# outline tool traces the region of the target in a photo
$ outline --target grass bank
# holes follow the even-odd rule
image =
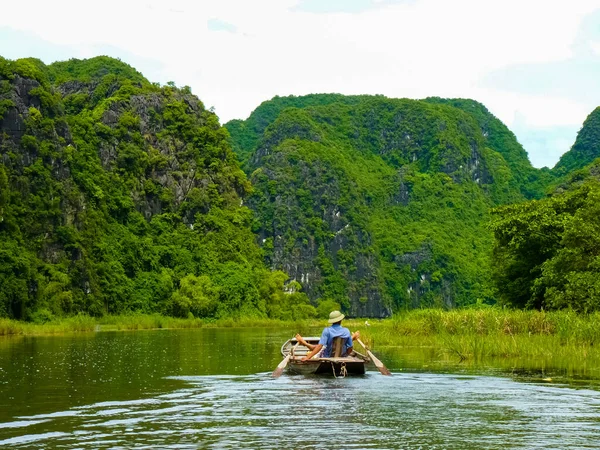
[[[54,320],[46,323],[33,323],[1,318],[0,319],[0,336],[17,335],[30,335],[59,334],[73,332],[94,331],[96,328],[96,319],[83,315],[76,316]]]
[[[583,315],[568,311],[547,312],[514,310],[504,310],[497,308],[478,310],[456,310],[452,311],[430,310],[415,310],[397,314],[393,318],[375,322],[370,320],[371,326],[361,327],[366,339],[376,348],[388,346],[397,347],[423,346],[432,347],[442,353],[454,355],[460,359],[480,359],[492,357],[528,357],[593,359],[600,361],[600,313]]]
[[[550,312],[508,310],[490,308],[478,310],[467,309],[450,311],[434,310],[414,310],[400,313],[391,318],[382,320],[346,320],[343,324],[353,330],[360,330],[364,340],[376,351],[385,347],[430,347],[440,354],[468,360],[496,357],[510,358],[537,357],[567,358],[600,362],[600,313],[583,315],[568,311]],[[174,318],[159,315],[131,314],[98,318],[80,315],[39,324],[0,319],[0,335],[37,335],[116,330],[165,329],[213,327],[262,327],[290,329],[290,337],[295,330],[304,333],[326,324],[326,320],[286,321],[248,318],[215,320]]]
[[[97,318],[84,315],[56,319],[43,323],[33,323],[0,318],[0,336],[19,335],[47,335],[80,332],[86,332],[120,330],[167,329],[199,328],[204,327],[268,327],[275,328],[280,327],[304,329],[308,327],[323,325],[324,321],[311,320],[303,321],[282,321],[273,319],[249,318],[212,320],[195,318],[191,319],[184,319],[165,316],[157,314],[129,314],[127,315],[116,315]]]

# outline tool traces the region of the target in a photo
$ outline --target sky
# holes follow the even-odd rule
[[[59,60],[107,55],[120,58],[143,73],[150,81],[190,86],[208,108],[213,106],[222,123],[235,118],[244,119],[263,101],[279,96],[315,93],[380,94],[395,98],[424,98],[430,96],[472,98],[482,103],[514,132],[536,167],[553,166],[572,145],[584,120],[600,103],[600,0],[287,0],[107,0],[91,2],[84,0],[30,0],[3,4],[0,19],[0,56],[11,59],[34,56],[48,63]]]

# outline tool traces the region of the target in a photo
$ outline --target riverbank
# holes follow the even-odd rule
[[[434,347],[440,354],[453,355],[461,360],[483,359],[492,357],[517,358],[527,357],[542,358],[565,358],[600,361],[600,313],[584,315],[568,311],[547,312],[515,310],[503,310],[498,307],[479,310],[470,309],[449,311],[433,310],[415,310],[397,314],[393,318],[375,322],[364,330],[365,337],[374,348],[391,347]]]
[[[132,330],[169,329],[200,328],[205,327],[220,327],[227,328],[238,327],[291,328],[295,326],[299,329],[304,329],[314,326],[320,326],[325,322],[316,320],[296,321],[284,321],[272,319],[252,318],[243,318],[237,319],[229,318],[216,320],[212,319],[188,318],[184,319],[165,316],[157,314],[131,314],[127,315],[114,315],[97,318],[85,315],[81,315],[53,320],[43,323],[34,323],[0,318],[0,336],[23,335],[27,336],[60,334],[65,333]]]
[[[583,315],[568,311],[550,312],[511,310],[495,308],[446,311],[431,309],[401,312],[388,319],[355,319],[343,321],[352,331],[360,330],[364,341],[376,351],[391,347],[430,347],[440,354],[468,360],[496,357],[511,358],[515,357],[574,358],[583,361],[600,361],[600,313]],[[79,332],[122,330],[201,328],[206,327],[237,327],[284,328],[303,333],[311,332],[325,325],[325,320],[286,321],[250,318],[213,320],[192,318],[182,319],[158,315],[133,314],[96,318],[82,315],[56,320],[41,324],[23,322],[0,318],[0,336],[17,335],[46,335]]]

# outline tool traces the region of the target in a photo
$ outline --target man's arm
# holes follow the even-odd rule
[[[314,345],[307,343],[299,333],[295,337],[297,341],[298,342],[302,345],[306,347],[311,351],[305,355],[302,359],[302,361],[306,361],[306,360],[310,359],[321,350],[323,346],[320,344]]]
[[[352,342],[353,341],[359,338],[360,338],[360,332],[358,331],[355,332],[351,334],[351,339],[350,346],[347,348],[345,356],[347,356],[351,355],[353,351],[353,347]]]
[[[318,344],[312,348],[310,352],[303,358],[302,357],[302,361],[306,361],[310,359],[318,353],[324,346],[325,345],[329,345],[328,342],[328,328],[325,328],[322,333],[321,337]]]
[[[302,361],[306,361],[310,359],[320,351],[323,347],[323,345],[321,344],[317,344],[306,356],[302,358]]]
[[[316,346],[305,341],[303,337],[299,334],[296,334],[295,338],[297,342],[306,347],[310,350],[313,350],[315,347]]]

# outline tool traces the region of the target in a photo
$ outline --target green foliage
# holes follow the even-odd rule
[[[13,69],[13,62],[4,58],[4,57],[0,56],[0,77],[4,80],[11,80],[13,79],[15,75]]]
[[[18,75],[25,78],[33,79],[43,85],[47,85],[48,81],[47,70],[46,66],[39,59],[31,58],[25,58],[9,62],[9,72],[12,72],[11,77]]]
[[[33,285],[35,278],[36,261],[32,254],[28,252],[24,252],[22,247],[15,241],[7,239],[3,241],[0,247],[0,285],[2,288],[0,291],[0,316],[18,319],[25,319],[27,315],[27,308],[32,300],[29,293],[29,288]]]
[[[2,120],[7,111],[11,108],[15,106],[14,101],[13,101],[9,99],[2,99],[4,100],[0,100],[0,120]]]
[[[33,78],[41,84],[29,90],[29,114],[24,119],[26,133],[17,140],[0,130],[0,260],[0,316],[44,323],[79,313],[95,316],[132,313],[166,313],[181,317],[267,317],[275,297],[283,298],[284,280],[273,284],[251,230],[252,216],[248,208],[240,204],[251,188],[229,145],[227,131],[219,125],[218,120],[187,88],[180,90],[173,86],[160,88],[147,82],[136,70],[121,62],[105,56],[86,60],[72,60],[47,66],[37,60],[0,61],[0,106],[5,109],[15,106],[12,100],[22,95],[13,85],[18,76]],[[296,317],[311,317],[314,309],[308,304],[295,309],[285,300],[283,310]],[[301,294],[297,294],[300,303],[309,301]],[[64,99],[55,87],[60,84]]]
[[[4,165],[0,163],[0,222],[2,222],[2,214],[3,208],[7,203],[9,199],[9,190],[8,177]]]
[[[596,158],[600,157],[600,107],[597,107],[585,120],[582,128],[578,134],[575,142],[570,151],[564,154],[556,165],[551,171],[558,176],[564,176],[576,170],[581,169],[593,162]]]
[[[337,303],[342,309],[355,315],[387,314],[390,309],[410,307],[436,306],[448,308],[480,302],[494,302],[490,270],[492,235],[485,227],[491,206],[524,199],[525,177],[515,178],[512,167],[502,155],[515,153],[515,164],[532,170],[525,153],[505,127],[494,133],[501,135],[491,147],[489,130],[500,123],[485,111],[470,112],[446,102],[400,100],[369,96],[312,95],[304,97],[277,98],[263,104],[246,120],[227,123],[235,150],[245,163],[255,189],[247,204],[257,213],[252,229],[261,236],[268,264],[281,269],[296,266],[302,260],[303,272],[292,274],[301,281],[304,274],[312,281],[303,288],[315,304],[320,298]],[[480,122],[483,118],[492,124],[484,128]]]
[[[30,107],[29,110],[29,115],[30,119],[34,122],[39,122],[42,120],[42,116],[40,111],[36,108],[34,107]]]
[[[188,317],[190,313],[197,317],[203,317],[212,316],[216,313],[218,306],[219,289],[216,288],[209,277],[205,275],[198,277],[190,274],[181,279],[179,289],[172,295],[168,306],[170,314],[177,317]]]
[[[494,253],[496,287],[503,302],[514,306],[553,309],[567,308],[584,312],[600,310],[599,292],[600,266],[600,230],[597,219],[600,209],[600,183],[596,175],[582,177],[582,173],[575,173],[568,184],[547,199],[502,208],[495,211],[491,226],[496,238]],[[588,170],[593,174],[598,174],[598,162]]]
[[[431,103],[450,105],[466,112],[476,120],[486,141],[486,145],[500,156],[510,170],[506,175],[507,181],[512,188],[519,189],[524,197],[530,199],[542,197],[546,188],[553,180],[553,175],[548,171],[541,171],[532,167],[525,150],[517,140],[514,134],[502,122],[489,112],[485,106],[473,100],[467,99],[444,99],[437,97],[431,97],[424,100]],[[504,198],[502,204],[515,199]]]
[[[341,309],[341,305],[332,300],[322,299],[319,303],[317,307],[317,315],[319,318],[328,319],[329,315],[332,311],[338,311]]]
[[[265,271],[262,276],[262,282],[260,283],[261,297],[266,299],[266,310],[269,318],[284,320],[301,320],[314,318],[318,315],[315,308],[311,303],[307,296],[301,292],[301,285],[293,280],[285,286],[288,275],[280,271],[269,272]]]
[[[233,120],[227,123],[226,126],[231,136],[231,140],[233,148],[238,157],[243,164],[247,161],[256,147],[260,138],[267,128],[279,115],[283,110],[290,107],[301,108],[313,106],[326,105],[341,102],[350,104],[354,104],[358,102],[361,97],[345,96],[338,94],[314,94],[299,97],[293,96],[282,97],[276,96],[272,100],[266,101],[257,107],[246,121],[237,120]]]
[[[101,79],[109,74],[115,75],[142,84],[150,84],[143,75],[127,64],[117,59],[106,56],[100,56],[83,60],[75,59],[71,59],[67,61],[56,62],[48,66],[49,78],[52,83],[59,84],[72,80],[88,82],[95,79]]]

